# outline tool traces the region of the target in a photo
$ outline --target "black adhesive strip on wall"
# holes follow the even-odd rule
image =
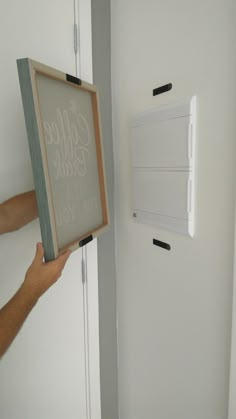
[[[171,246],[167,243],[154,239],[153,240],[153,244],[157,246],[167,250],[169,251],[171,250]]]
[[[85,238],[79,242],[79,246],[81,247],[85,245],[93,240],[93,236],[91,235]]]
[[[69,74],[66,74],[66,80],[77,85],[82,85],[82,83],[81,79],[80,79]]]
[[[166,92],[171,90],[172,88],[172,83],[171,83],[164,85],[160,87],[153,89],[153,96],[155,96]]]

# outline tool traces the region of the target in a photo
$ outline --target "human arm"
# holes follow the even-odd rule
[[[11,198],[4,202],[0,204],[0,234],[11,232],[20,228],[33,220],[38,217],[38,213],[35,192],[30,190],[29,192],[23,193]]]
[[[70,254],[69,250],[58,257],[58,258],[51,262],[46,263],[43,261],[44,251],[42,244],[38,242],[36,253],[33,261],[26,273],[24,281],[20,288],[7,304],[0,310],[0,359],[6,351],[19,331],[25,320],[39,299],[47,290],[50,286],[54,284],[61,275],[63,269]]]

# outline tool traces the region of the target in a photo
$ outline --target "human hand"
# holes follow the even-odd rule
[[[41,297],[41,295],[45,293],[49,287],[55,283],[61,275],[64,267],[69,257],[71,252],[67,251],[59,256],[53,261],[45,263],[43,260],[44,254],[44,249],[42,243],[37,243],[36,253],[33,261],[26,273],[24,283],[23,281],[22,287],[27,294],[31,297],[37,299]]]

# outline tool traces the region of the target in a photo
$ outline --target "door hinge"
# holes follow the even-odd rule
[[[85,284],[86,280],[86,270],[85,261],[86,260],[82,259],[82,283]]]
[[[76,55],[78,52],[78,26],[75,22],[74,25],[74,51]]]
[[[188,155],[189,159],[192,159],[193,157],[193,124],[191,123],[189,123],[188,130]]]

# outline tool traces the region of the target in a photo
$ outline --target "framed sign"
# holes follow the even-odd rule
[[[100,121],[98,97],[96,87],[79,79],[29,59],[25,58],[17,60],[18,71],[30,151],[35,185],[42,239],[45,251],[45,261],[54,260],[58,255],[67,249],[74,250],[90,241],[105,231],[109,224],[109,213],[108,209]]]

